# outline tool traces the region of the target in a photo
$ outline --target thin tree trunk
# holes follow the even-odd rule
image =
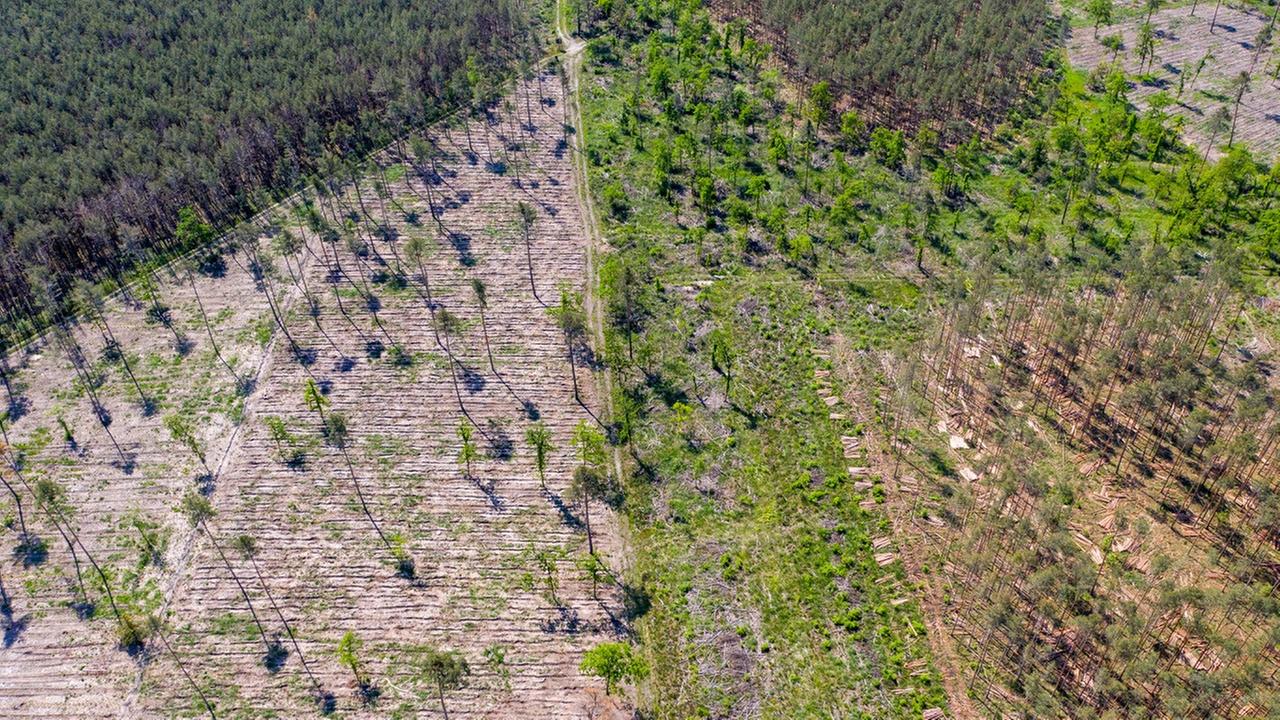
[[[253,620],[268,651],[271,645],[264,627],[241,580],[235,572],[232,565],[205,521],[201,519],[200,528],[210,540],[241,593],[251,614]]]
[[[169,643],[162,629],[156,631],[166,649],[177,664],[187,680],[195,690],[208,711],[211,718],[215,720],[217,717],[212,706],[203,691],[193,678],[180,658]]]
[[[317,693],[322,694],[322,688],[313,673],[289,624],[275,600],[261,572],[255,557],[251,555],[250,559],[256,576],[277,616],[281,622],[301,662]]]
[[[24,544],[29,536],[29,532],[25,520],[25,514],[23,510],[21,497],[11,483],[0,473],[0,481],[10,493],[14,499]],[[13,466],[15,474],[21,478],[17,464],[17,458],[13,453],[12,446],[9,441],[3,418],[0,418],[0,433],[2,433],[6,448],[9,450],[11,462]]]
[[[534,273],[534,268],[532,256],[532,246],[529,227],[527,223],[524,231],[526,247],[529,278],[532,292],[535,298],[540,304],[546,306],[539,296],[537,291]]]
[[[392,545],[373,516],[368,506],[364,496],[356,474],[345,445],[341,449],[345,460],[348,467],[351,479],[357,493],[358,499],[365,514],[373,526],[379,537],[387,548],[391,549]]]
[[[235,380],[238,385],[242,380],[237,372],[230,365],[223,355],[212,331],[211,324],[197,289],[194,275],[188,271],[188,279],[205,327],[215,354],[220,363],[225,367]]]
[[[11,371],[8,362],[8,357],[4,350],[0,348],[0,384],[4,385],[7,397],[7,408],[11,409],[18,406],[18,399],[12,386],[10,377]]]
[[[584,492],[583,496],[584,516],[588,538],[589,555],[595,556],[594,550],[593,537],[590,513],[590,502],[588,494]]]
[[[487,331],[487,323],[486,314],[482,305],[479,312],[482,325],[482,332],[485,345],[486,351],[491,369],[495,376],[499,376],[495,363],[491,349],[489,337]]]
[[[118,342],[104,314],[99,310],[93,313],[105,340],[120,353],[120,357],[126,373],[138,393],[145,410],[150,410],[152,405],[139,383],[133,371],[124,348],[122,344]]]

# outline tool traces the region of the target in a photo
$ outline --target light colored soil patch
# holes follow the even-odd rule
[[[1219,107],[1234,108],[1229,84],[1242,72],[1251,72],[1250,90],[1244,95],[1234,141],[1248,146],[1264,160],[1270,161],[1280,149],[1280,85],[1270,75],[1278,59],[1273,46],[1264,48],[1255,63],[1254,39],[1270,19],[1254,11],[1240,10],[1223,5],[1218,14],[1216,29],[1209,31],[1215,4],[1202,1],[1192,17],[1189,5],[1156,12],[1150,21],[1157,33],[1156,59],[1150,72],[1155,81],[1136,85],[1129,97],[1142,108],[1149,96],[1163,89],[1172,97],[1177,95],[1180,73],[1187,73],[1182,94],[1171,109],[1185,120],[1184,138],[1203,149],[1211,137],[1207,127],[1209,118]],[[1088,70],[1112,59],[1112,51],[1103,47],[1090,28],[1076,28],[1068,44],[1071,62]],[[1142,18],[1121,25],[1100,28],[1098,38],[1119,34],[1125,45],[1118,57],[1128,74],[1136,74],[1140,68],[1135,43]],[[1196,68],[1207,55],[1211,56],[1198,76],[1191,82]],[[1215,145],[1226,145],[1226,133],[1219,137]]]
[[[357,298],[343,298],[356,327],[346,323],[331,293],[321,301],[320,326],[295,313],[290,328],[300,344],[318,354],[310,372],[331,385],[329,410],[344,413],[351,429],[350,459],[365,498],[383,532],[403,535],[418,567],[415,580],[403,578],[360,505],[342,452],[317,444],[300,471],[279,463],[260,417],[278,415],[300,436],[319,437],[319,419],[302,401],[307,372],[280,346],[240,452],[215,492],[220,538],[250,533],[260,543],[259,567],[320,684],[345,716],[384,717],[400,711],[414,717],[438,713],[438,702],[412,662],[414,649],[429,645],[461,650],[473,668],[470,685],[449,695],[450,717],[568,717],[582,715],[597,703],[600,686],[577,671],[583,650],[617,633],[618,602],[603,586],[597,601],[579,564],[585,553],[585,535],[558,510],[582,517],[565,492],[574,466],[570,437],[576,424],[591,417],[575,400],[563,337],[542,303],[532,295],[517,200],[539,210],[531,231],[534,277],[543,301],[558,302],[560,286],[581,292],[585,245],[562,128],[564,100],[560,80],[551,74],[524,86],[505,113],[486,123],[439,134],[441,180],[430,187],[413,170],[393,186],[385,221],[397,231],[396,251],[403,257],[409,237],[425,234],[434,251],[427,265],[434,300],[466,324],[448,344],[472,380],[462,380],[461,395],[483,457],[474,464],[474,480],[465,478],[458,459],[461,408],[420,287],[397,290],[375,285],[383,334]],[[188,669],[221,695],[223,710],[294,715],[314,712],[311,687],[250,562],[231,561],[266,626],[289,646],[290,656],[276,674],[263,667],[264,645],[252,628],[241,592],[209,541],[203,540],[174,607]],[[174,664],[160,656],[145,674],[161,691],[143,691],[141,705],[157,715],[176,705],[197,709]],[[364,640],[366,668],[380,694],[370,702],[358,696],[351,672],[336,661],[336,645],[347,630]],[[543,493],[524,434],[531,422],[521,403],[531,402],[554,437],[547,492]],[[416,362],[406,369],[367,355],[366,342],[374,339],[400,345]],[[499,378],[490,369],[471,279],[480,278],[488,287],[487,328]],[[511,687],[483,660],[486,647],[505,648]],[[537,557],[555,557],[558,604],[550,600]],[[364,189],[364,205],[381,223],[384,207],[375,192]],[[585,405],[594,406],[590,373],[578,368]],[[327,271],[315,263],[307,280],[313,288],[324,288]],[[443,210],[444,237],[432,220],[428,194]],[[392,264],[392,247],[379,240],[372,245]],[[344,250],[343,267],[354,274],[358,259]],[[345,210],[356,211],[361,199],[349,193]],[[406,211],[419,213],[419,225],[405,222]],[[520,126],[533,116],[533,134]],[[495,164],[507,156],[505,175]]]
[[[448,696],[450,717],[609,717],[619,709],[578,667],[584,649],[624,632],[619,594],[607,580],[595,592],[582,566],[586,545],[581,508],[566,493],[576,463],[570,438],[577,423],[600,413],[589,358],[577,361],[581,403],[576,401],[564,338],[548,312],[564,288],[581,294],[586,271],[583,220],[575,195],[562,79],[545,73],[526,83],[487,120],[438,132],[438,178],[383,158],[391,194],[380,198],[372,176],[323,206],[325,218],[349,217],[372,251],[361,259],[342,242],[327,245],[280,211],[308,242],[302,273],[319,302],[315,321],[280,259],[275,281],[290,333],[314,361],[301,366],[277,330],[264,358],[256,327],[271,328],[266,299],[247,272],[230,262],[226,277],[201,281],[200,293],[225,353],[261,375],[243,408],[223,412],[235,399],[233,383],[209,353],[202,324],[184,328],[195,347],[182,363],[172,363],[172,333],[146,324],[141,310],[113,309],[111,321],[129,352],[156,356],[153,373],[166,392],[160,413],[144,419],[114,369],[104,395],[115,417],[110,429],[138,465],[130,476],[113,467],[115,453],[83,398],[58,399],[72,377],[67,363],[49,349],[18,364],[32,411],[14,426],[15,441],[28,442],[39,433],[56,438],[27,459],[32,471],[57,463],[83,539],[121,573],[133,566],[115,519],[134,508],[169,529],[166,567],[145,571],[150,602],[168,621],[167,637],[182,665],[155,640],[136,659],[117,648],[110,619],[79,620],[68,606],[70,558],[51,528],[38,528],[51,550],[43,567],[22,569],[7,561],[2,578],[25,628],[0,658],[1,717],[208,716],[184,670],[215,704],[219,717],[315,717],[319,710],[303,658],[340,717],[436,717],[440,702],[415,667],[414,653],[427,645],[460,650],[473,668],[469,684]],[[462,321],[448,343],[459,364],[460,394],[481,454],[469,480],[460,469],[458,427],[464,415],[414,265],[407,288],[369,282],[370,275],[398,264],[411,237],[423,236],[432,252],[426,266],[435,302]],[[162,417],[181,408],[192,414],[216,473],[210,498],[217,514],[208,524],[229,564],[205,535],[193,534],[177,507],[200,466],[161,426]],[[346,454],[321,442],[319,416],[304,403],[303,386],[311,377],[327,389],[328,411],[344,413],[351,431]],[[362,661],[378,697],[363,698],[336,656],[337,640],[351,630],[363,640]],[[280,416],[306,449],[305,463],[293,468],[280,461],[263,419]],[[543,492],[527,442],[533,406],[554,444]],[[403,541],[416,563],[416,577],[404,578],[358,500],[353,475],[380,530]],[[279,639],[288,654],[273,672],[237,579],[270,637]],[[518,200],[537,210],[530,234],[534,277],[542,303],[532,294]],[[608,508],[596,502],[590,511],[603,548],[617,548]],[[491,369],[471,280],[488,285],[486,320],[496,373]],[[72,458],[62,446],[58,414],[71,421],[86,455]],[[188,321],[189,287],[165,287],[176,317]],[[257,567],[231,547],[242,533],[257,540]],[[493,646],[505,650],[508,679],[484,657]],[[367,282],[378,300],[376,315],[354,290]],[[396,231],[391,242],[371,236],[377,223]],[[403,368],[392,363],[392,345],[414,360]],[[345,274],[332,275],[326,259],[336,253]],[[552,598],[545,579],[551,564],[557,587]],[[380,358],[368,350],[372,339],[385,346]],[[289,639],[281,615],[294,633],[301,657]]]
[[[74,390],[72,364],[51,339],[9,358],[25,411],[10,425],[9,437],[22,460],[22,476],[30,487],[43,477],[55,480],[67,491],[65,500],[79,541],[116,580],[116,593],[134,595],[140,610],[159,605],[164,577],[151,563],[134,579],[140,555],[138,532],[124,521],[132,516],[154,524],[170,539],[166,560],[171,564],[188,529],[173,509],[203,471],[196,459],[169,436],[162,419],[181,410],[198,423],[200,440],[213,465],[227,452],[242,401],[233,378],[215,359],[191,288],[185,281],[168,283],[159,290],[175,327],[191,344],[184,356],[175,351],[175,332],[147,320],[143,305],[119,300],[108,304],[109,327],[127,353],[140,385],[157,407],[153,415],[145,416],[135,388],[121,365],[102,361],[103,337],[93,326],[81,325],[73,333],[91,370],[105,378],[98,395],[111,417],[108,435],[96,418],[87,393]],[[107,602],[82,550],[79,555],[84,579],[98,616],[82,620],[72,606],[78,587],[73,559],[49,515],[36,509],[30,492],[15,478],[9,453],[0,458],[0,473],[21,490],[28,528],[47,543],[47,557],[42,563],[26,566],[8,551],[16,545],[18,526],[12,498],[5,492],[1,512],[13,522],[4,532],[4,586],[13,603],[0,661],[0,717],[103,717],[104,708],[116,707],[136,677],[136,661],[117,647],[114,623]],[[254,279],[229,257],[224,277],[197,277],[196,287],[215,327],[222,353],[243,376],[253,376],[263,358],[254,328],[266,315],[266,298],[254,289]],[[73,431],[75,446],[65,444],[59,418]]]

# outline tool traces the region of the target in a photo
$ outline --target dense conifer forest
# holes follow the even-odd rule
[[[172,250],[177,209],[190,205],[216,227],[267,204],[266,191],[294,187],[306,175],[350,175],[348,164],[409,128],[493,92],[494,72],[532,53],[528,12],[514,0],[477,3],[442,0],[365,3],[299,0],[216,3],[204,0],[98,2],[87,0],[6,3],[0,18],[0,292],[8,307],[26,297],[22,267],[38,264],[60,274],[118,273],[127,267],[122,258],[145,259],[153,249]]]
[[[854,98],[860,109],[885,123],[911,128],[924,124],[952,138],[967,136],[976,127],[988,127],[1004,119],[1005,112],[1018,102],[1031,75],[1037,72],[1058,28],[1044,0],[1009,0],[976,3],[963,0],[936,0],[932,2],[901,2],[897,0],[718,0],[710,4],[728,17],[750,19],[809,82],[828,81],[840,92]]]

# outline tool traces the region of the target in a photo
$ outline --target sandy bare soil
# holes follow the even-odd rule
[[[3,577],[14,611],[0,659],[0,717],[207,716],[202,692],[222,717],[317,716],[325,707],[345,717],[439,717],[440,701],[414,661],[428,644],[461,651],[473,670],[468,686],[447,695],[450,717],[608,717],[615,709],[599,681],[582,676],[577,666],[586,647],[626,632],[619,592],[606,580],[595,593],[586,571],[582,507],[566,493],[575,463],[571,437],[576,424],[599,413],[590,357],[578,354],[578,402],[563,336],[549,312],[564,290],[583,291],[586,242],[576,194],[562,80],[549,72],[523,84],[486,119],[437,131],[435,162],[398,163],[391,152],[360,184],[321,204],[322,216],[347,223],[356,242],[326,242],[286,210],[276,219],[308,242],[265,283],[256,283],[244,252],[229,260],[226,274],[197,284],[223,353],[257,381],[242,403],[230,375],[213,357],[187,286],[167,284],[162,291],[194,347],[176,363],[171,331],[145,322],[142,310],[115,306],[110,315],[116,334],[164,388],[162,411],[144,419],[114,367],[103,395],[114,415],[110,430],[136,465],[127,475],[84,397],[70,397],[71,365],[49,347],[16,361],[29,410],[10,430],[16,444],[54,437],[27,453],[27,474],[47,473],[66,486],[79,536],[121,578],[140,564],[120,517],[135,511],[168,530],[169,546],[163,565],[146,564],[137,583],[141,606],[167,619],[165,633],[133,656],[118,647],[110,613],[82,620],[71,607],[72,559],[52,527],[38,526],[49,556],[35,567],[7,560]],[[203,470],[195,455],[169,438],[160,421],[180,408],[195,415],[214,477],[204,485],[216,513],[203,532],[193,531],[177,506]],[[303,400],[308,379],[325,391],[327,413],[344,414],[349,432],[345,450],[323,441],[320,415]],[[547,425],[554,445],[543,491],[525,435],[535,418]],[[338,640],[350,630],[363,641],[359,657],[370,686],[362,691],[337,655]],[[283,462],[263,420],[282,418],[303,455],[296,463]],[[260,341],[273,322],[265,300],[273,291],[307,363],[299,363],[280,330]],[[434,314],[406,247],[416,235],[425,238]],[[468,477],[460,458],[459,423],[472,424],[479,456]],[[612,548],[611,519],[602,503],[590,508],[600,547]],[[75,426],[79,455],[62,446],[59,415]],[[517,201],[536,209],[526,248]],[[399,570],[391,547],[401,547],[415,561],[412,576]],[[482,327],[472,279],[486,284],[488,305]],[[232,545],[243,534],[255,539],[257,556],[249,560]],[[445,311],[457,319],[439,341],[433,327]],[[398,266],[411,270],[403,287],[388,279]],[[308,289],[318,301],[313,315],[303,294]],[[302,271],[294,284],[286,267]]]
[[[200,420],[200,437],[212,464],[223,458],[237,430],[233,419],[243,406],[233,376],[215,359],[196,302],[197,292],[211,319],[223,355],[243,377],[255,376],[265,354],[254,327],[266,321],[266,297],[255,291],[252,277],[229,257],[223,277],[197,276],[195,292],[184,282],[169,282],[160,290],[175,329],[147,320],[141,298],[118,300],[108,305],[109,326],[126,353],[141,387],[156,407],[149,417],[120,364],[109,366],[100,359],[104,342],[100,332],[84,324],[74,332],[90,370],[104,379],[98,394],[111,419],[106,430],[96,418],[87,394],[76,385],[71,360],[51,338],[10,359],[18,398],[8,434],[14,453],[5,453],[0,473],[21,492],[28,529],[48,546],[43,560],[6,552],[3,582],[10,604],[0,662],[0,717],[102,717],[104,698],[121,698],[136,674],[136,660],[117,648],[113,621],[85,556],[89,553],[140,596],[159,593],[165,565],[149,564],[138,577],[124,577],[136,569],[140,536],[131,521],[156,524],[173,546],[186,529],[172,510],[202,471],[198,461],[170,438],[162,418],[180,411]],[[30,489],[41,478],[55,479],[66,491],[64,505],[81,547],[74,558],[48,512],[37,511]],[[12,497],[5,493],[6,551],[17,546],[19,526]],[[88,593],[80,592],[74,563],[78,556]],[[12,460],[19,460],[25,487],[12,470]],[[74,442],[65,442],[60,420],[70,429]],[[176,350],[179,337],[186,339],[183,355]],[[96,612],[101,619],[85,620],[82,615]],[[168,552],[163,563],[173,562],[176,553]]]
[[[1258,53],[1253,41],[1271,19],[1256,12],[1221,6],[1213,32],[1210,25],[1214,10],[1213,2],[1201,2],[1193,17],[1188,5],[1155,12],[1151,21],[1157,36],[1154,61],[1149,71],[1155,80],[1135,85],[1129,97],[1144,108],[1146,99],[1162,89],[1178,101],[1171,109],[1185,120],[1184,138],[1203,149],[1210,139],[1208,120],[1218,107],[1234,108],[1231,81],[1243,71],[1251,74],[1250,90],[1243,97],[1234,142],[1246,144],[1265,161],[1271,161],[1280,147],[1280,84],[1270,76],[1277,60],[1273,43]],[[1125,43],[1117,58],[1128,73],[1137,74],[1139,67],[1136,40],[1142,17],[1119,25],[1100,28],[1097,39],[1090,28],[1076,29],[1067,46],[1072,63],[1090,69],[1112,59],[1113,53],[1100,43],[1100,38],[1119,34]],[[1223,133],[1214,145],[1225,146],[1228,138]],[[1186,74],[1181,96],[1177,92],[1182,74]],[[1203,69],[1196,75],[1197,66],[1207,57]]]

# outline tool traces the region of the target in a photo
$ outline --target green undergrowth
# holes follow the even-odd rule
[[[827,366],[821,352],[836,332],[867,348],[886,348],[910,335],[920,292],[915,283],[883,268],[894,251],[827,242],[834,231],[815,198],[841,193],[844,179],[834,167],[799,168],[770,161],[757,137],[743,137],[736,162],[698,146],[698,119],[660,114],[624,66],[600,60],[645,48],[611,44],[593,52],[583,101],[591,179],[614,251],[606,257],[601,276],[610,319],[606,354],[619,380],[615,400],[620,436],[633,466],[624,508],[632,524],[633,581],[643,590],[637,629],[652,672],[640,696],[652,717],[731,717],[757,706],[764,717],[919,717],[923,709],[946,704],[935,673],[927,669],[928,651],[918,606],[891,601],[910,592],[900,566],[878,567],[873,558],[871,539],[889,533],[884,514],[858,506],[876,493],[855,491],[839,437],[861,432],[850,420],[832,420],[815,383],[815,371]],[[894,171],[856,157],[867,195],[903,184]],[[768,189],[743,198],[722,198],[723,187],[761,176]],[[672,172],[670,200],[654,180],[660,167],[693,166],[698,156],[715,158],[700,168]],[[709,183],[722,216],[694,205],[692,183]],[[734,79],[715,54],[704,57],[716,86],[732,90]],[[926,671],[913,677],[906,663],[924,659]],[[678,162],[663,148],[686,146]]]
[[[969,290],[960,272],[981,262],[994,282],[1014,284],[1032,268],[1060,268],[1076,288],[1092,273],[1108,272],[1138,243],[1165,243],[1190,272],[1225,239],[1244,247],[1258,271],[1272,268],[1275,242],[1250,231],[1252,221],[1271,210],[1245,198],[1272,183],[1275,174],[1238,148],[1214,165],[1180,145],[1167,113],[1134,109],[1123,76],[1083,75],[1051,60],[1027,104],[988,138],[943,148],[927,130],[912,138],[835,111],[822,86],[790,88],[761,61],[758,45],[716,27],[696,3],[638,2],[589,27],[582,95],[589,182],[612,251],[604,256],[600,282],[607,318],[605,360],[614,376],[615,438],[629,460],[624,511],[631,525],[634,625],[652,673],[638,693],[648,718],[729,717],[757,710],[762,717],[919,718],[923,708],[945,705],[912,590],[899,564],[876,565],[871,540],[889,534],[880,482],[859,493],[845,468],[840,439],[864,429],[835,414],[877,422],[876,408],[827,407],[814,380],[835,337],[854,352],[910,352],[938,306]],[[911,661],[923,661],[924,672],[906,672]]]

